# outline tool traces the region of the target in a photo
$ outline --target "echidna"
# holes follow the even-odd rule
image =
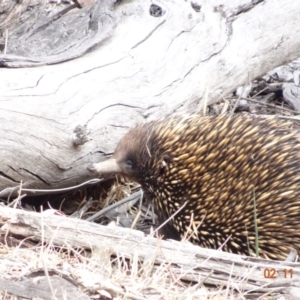
[[[292,248],[300,250],[300,138],[297,132],[291,129],[289,123],[281,124],[275,118],[266,120],[247,117],[177,115],[160,120],[150,122],[132,129],[120,140],[112,157],[106,161],[91,165],[89,169],[101,175],[114,174],[122,174],[139,183],[153,202],[157,214],[161,222],[175,214],[164,231],[165,237],[179,239],[190,234],[190,241],[203,247],[217,249],[225,242],[222,249],[229,252],[255,256],[255,233],[258,233],[259,253],[261,257],[272,259],[285,259]]]

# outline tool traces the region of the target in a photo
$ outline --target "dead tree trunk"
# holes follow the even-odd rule
[[[56,188],[69,186],[82,182],[90,177],[86,169],[88,163],[102,160],[105,156],[112,153],[118,140],[128,129],[137,123],[179,111],[199,111],[207,99],[209,104],[229,94],[237,87],[277,66],[300,56],[300,2],[296,0],[268,0],[262,1],[240,0],[235,1],[207,0],[198,3],[178,0],[156,2],[145,0],[141,1],[126,1],[118,3],[100,1],[89,7],[55,15],[33,14],[35,23],[15,28],[7,20],[0,23],[3,36],[3,53],[0,57],[0,64],[6,68],[0,69],[0,93],[1,147],[0,188],[2,197],[10,192],[5,188],[18,186],[21,180],[26,187],[43,188]],[[45,12],[44,0],[33,9]],[[23,20],[20,12],[19,20]]]

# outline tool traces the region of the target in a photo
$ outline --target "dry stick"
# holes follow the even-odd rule
[[[209,91],[209,87],[207,85],[207,88],[206,88],[203,100],[203,114],[206,115],[207,108],[208,98]]]
[[[230,272],[229,276],[228,281],[231,279],[233,270],[234,262],[231,266]],[[229,284],[227,284],[226,289],[226,294],[225,298],[229,297],[228,296],[229,288]]]
[[[6,55],[7,50],[8,38],[8,31],[6,28],[5,33],[5,42],[4,53],[2,54]]]
[[[86,219],[86,221],[92,221],[103,215],[109,211],[117,207],[130,201],[133,201],[137,199],[138,198],[142,197],[142,193],[140,189],[139,191],[136,192],[130,195],[130,196],[123,199],[101,210],[92,216]]]
[[[154,231],[153,232],[150,236],[153,236],[153,234],[157,233],[162,227],[172,219],[186,206],[187,202],[186,200],[185,203],[173,214],[165,221]]]
[[[247,281],[248,281],[248,273],[249,275],[252,271],[252,270],[256,268],[255,264],[254,266],[251,267],[251,268],[244,276],[239,282],[239,284],[241,284]],[[236,282],[230,282],[231,289],[233,287],[235,290],[240,292],[240,288],[238,286]],[[233,270],[234,262],[231,266],[231,271]],[[229,289],[229,285],[227,281],[227,286]],[[230,278],[232,274],[230,272]]]
[[[52,194],[66,192],[72,191],[86,185],[95,184],[99,182],[103,181],[103,178],[99,179],[100,178],[95,178],[82,183],[78,185],[72,186],[67,188],[55,189],[30,189],[22,188],[21,191],[24,192],[31,193],[37,195],[48,194]],[[3,190],[0,191],[0,196],[4,193],[6,198],[6,190],[10,191],[10,195],[17,190],[17,187],[12,187],[14,188],[7,188]],[[20,186],[22,183],[21,181]]]
[[[254,218],[255,234],[255,243],[256,257],[259,257],[259,252],[258,235],[258,230],[257,217],[256,200],[255,196],[255,192],[253,189],[253,198],[254,214]]]
[[[6,248],[9,248],[7,240],[9,232],[10,232],[10,221],[9,224],[7,227],[7,229],[4,236],[4,240],[5,242]]]
[[[221,114],[220,112],[221,115],[226,113],[228,109],[229,105],[229,101],[224,99],[224,105],[222,107]]]
[[[275,108],[279,110],[289,112],[294,114],[298,114],[299,115],[300,113],[295,111],[294,110],[283,107],[278,106],[274,104],[268,103],[263,103],[259,100],[258,100],[251,98],[247,98],[244,97],[240,98],[254,103],[266,105],[265,106],[272,108]]]
[[[255,292],[255,291],[265,287],[267,287],[271,284],[272,284],[271,280],[270,282],[264,284],[260,286],[258,286],[250,290],[248,290],[244,293],[247,295],[250,294],[251,296],[251,293]],[[272,287],[270,291],[266,292],[266,296],[267,295],[275,291],[279,291],[282,290],[282,287]]]
[[[226,239],[217,250],[222,250],[223,246],[229,241],[232,235],[230,234]],[[203,263],[202,261],[202,265],[212,257],[210,255]]]
[[[151,131],[152,132],[148,133],[148,126],[147,128],[147,133],[148,135],[146,143],[146,148],[150,158],[152,157],[151,154],[150,150],[148,146],[148,143],[151,137],[153,129],[154,129],[152,126]]]
[[[22,184],[22,180],[20,183],[20,186],[18,192],[18,197],[6,206],[13,206],[15,210],[18,203],[19,200],[26,196],[27,195],[21,195]],[[6,247],[8,247],[7,240],[8,235],[9,233],[9,229],[10,225],[9,225],[4,237]]]
[[[43,213],[41,213],[41,241],[42,243],[41,248],[41,252],[40,254],[44,269],[45,275],[47,279],[48,284],[51,291],[52,296],[54,299],[55,295],[51,281],[49,275],[47,266],[44,258],[43,247],[45,239],[44,225],[43,218]],[[41,210],[42,212],[42,208],[41,206]]]
[[[21,195],[17,195],[19,196],[10,203],[6,205],[9,207],[14,206],[13,208],[16,209],[16,207],[19,201],[26,197],[27,195],[28,194],[25,194]]]
[[[81,253],[83,252],[76,250],[79,248],[74,248],[74,246],[73,246],[66,241],[65,240],[64,244],[59,247],[59,251],[66,250],[68,251],[69,259],[70,257],[70,253],[72,253],[80,262],[80,263],[88,261],[89,263],[91,259],[92,258],[87,257],[86,253],[85,251],[83,256]],[[93,253],[93,249],[91,245],[90,244],[91,253]],[[53,243],[54,242],[51,242],[51,246]],[[82,250],[82,248],[79,249]],[[58,271],[61,272],[63,271]]]
[[[263,92],[269,88],[268,86],[266,87],[260,91],[256,93],[256,94],[251,97],[251,98],[255,98],[256,97]]]
[[[17,205],[19,201],[20,200],[27,195],[22,196],[21,194],[22,186],[22,182],[21,180],[20,185],[18,191],[18,196],[15,200],[14,199],[10,205],[11,207],[13,204],[13,208],[16,209],[17,207]]]
[[[149,217],[151,216],[152,221],[153,225],[155,221],[154,215],[153,206],[150,202],[147,207],[147,209],[145,213],[145,217],[149,216]],[[151,213],[152,214],[148,215],[150,210],[151,208]]]
[[[81,219],[84,214],[91,208],[94,202],[92,197],[88,197],[90,198],[86,201],[86,195],[82,202],[87,201],[86,202],[81,208],[73,213],[70,217],[76,217],[80,219]],[[51,203],[48,203],[49,207],[51,207],[50,204]],[[62,203],[60,206],[60,211],[61,209]],[[63,203],[65,200],[66,199],[63,199]]]
[[[290,121],[295,122],[297,121],[298,122],[300,121],[300,117],[299,115],[293,116],[275,115],[277,116],[275,117],[283,120],[288,120],[290,123]],[[271,116],[269,115],[258,115],[259,118],[268,118]]]
[[[246,237],[247,241],[248,253],[250,256],[250,244],[248,236],[249,236],[248,233],[247,226],[245,223]]]
[[[237,100],[236,100],[232,109],[230,113],[228,114],[231,116],[232,116],[239,102],[242,98],[242,96],[245,90],[246,86],[244,84],[243,89]]]
[[[197,290],[210,276],[215,272],[212,270],[201,280],[200,280],[201,278],[199,278],[198,282],[193,287],[194,290]],[[200,275],[198,276],[200,277]]]
[[[254,95],[253,94],[252,98],[258,97],[257,96],[266,90],[269,89],[270,86],[278,86],[278,88],[282,89],[282,87],[283,83],[274,83],[272,84],[272,83],[270,84],[260,91],[258,92]]]
[[[134,220],[132,223],[131,227],[129,228],[133,229],[138,221],[140,217],[142,212],[141,211],[140,209]]]
[[[276,291],[276,288],[274,288],[270,290],[264,294],[260,296],[257,300],[262,300],[266,299],[266,297],[270,295],[270,296],[272,296],[267,299],[274,299],[274,297],[272,297],[273,295],[271,294],[275,291]],[[277,289],[279,292],[280,290],[280,288]],[[295,298],[297,299],[299,299],[299,297]],[[248,292],[244,293],[247,294],[248,294]],[[294,298],[290,298],[293,299],[294,299]],[[279,297],[278,299],[280,299]],[[286,299],[285,297],[284,299]]]
[[[41,193],[52,193],[50,194],[57,193],[66,192],[71,191],[77,189],[86,185],[99,183],[99,182],[103,181],[103,178],[99,179],[100,178],[95,178],[82,183],[78,185],[72,186],[67,188],[55,189],[22,189],[22,191],[36,193],[36,192]]]
[[[194,233],[196,233],[197,237],[198,235],[197,231],[203,222],[206,216],[206,213],[203,217],[199,224],[195,227],[195,225],[193,221],[193,217],[194,215],[192,212],[191,216],[191,220],[188,228],[184,236],[183,240],[185,240],[189,241],[193,234]],[[188,233],[192,226],[193,226],[193,232],[189,235]]]

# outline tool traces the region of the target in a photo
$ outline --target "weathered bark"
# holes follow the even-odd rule
[[[29,0],[19,3],[16,1],[5,0],[0,5],[0,11],[5,12],[0,17],[0,33],[2,30],[4,38],[0,40],[0,44],[4,54],[0,56],[0,65],[11,67],[37,66],[62,62],[78,57],[90,50],[94,48],[111,35],[117,21],[113,9],[114,0],[102,0],[97,2],[93,5],[79,10],[78,5],[74,4],[63,5],[64,8],[60,8],[60,5],[52,4],[48,1],[34,0]]]
[[[232,1],[210,0],[201,2],[199,7],[182,0],[163,1],[157,5],[162,8],[162,15],[158,17],[150,16],[151,0],[136,1],[120,1],[110,8],[116,22],[107,29],[111,37],[87,40],[88,46],[76,53],[80,55],[100,43],[97,49],[77,59],[54,65],[16,69],[0,68],[0,129],[1,145],[0,190],[18,185],[21,179],[25,187],[44,188],[56,188],[74,185],[91,177],[85,167],[91,162],[99,161],[112,152],[118,140],[128,129],[137,123],[179,111],[196,111],[203,108],[205,102],[212,103],[231,93],[235,88],[279,65],[292,60],[300,56],[300,2],[296,0],[274,0],[256,1],[246,0]],[[11,44],[0,58],[2,65],[18,65],[21,59],[10,55],[9,49],[16,49]],[[87,36],[92,39],[91,28],[79,22],[87,31]],[[22,61],[32,61],[33,50]],[[7,190],[1,193],[1,198],[11,192]],[[56,34],[53,27],[48,33]],[[40,61],[50,62],[40,56]],[[69,48],[65,46],[62,50],[67,52]],[[76,27],[77,22],[73,21],[72,26]],[[54,49],[49,55],[58,52]]]
[[[299,279],[300,273],[300,263],[286,262],[278,262],[241,256],[220,251],[201,248],[190,244],[173,241],[162,241],[153,237],[145,236],[142,232],[118,227],[113,228],[75,219],[52,215],[46,212],[42,214],[17,210],[6,207],[0,207],[0,225],[1,231],[6,237],[15,236],[41,241],[69,248],[80,247],[131,259],[137,258],[142,264],[141,270],[148,276],[158,268],[161,263],[169,266],[165,271],[165,276],[170,276],[170,273],[178,279],[197,282],[203,282],[220,286],[226,286],[242,291],[250,291],[258,293],[277,293],[292,294],[295,299],[299,299],[300,285]],[[2,263],[5,263],[5,256]]]

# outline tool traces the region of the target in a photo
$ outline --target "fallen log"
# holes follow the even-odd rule
[[[146,235],[139,231],[124,228],[103,226],[77,219],[54,215],[48,211],[41,213],[29,212],[0,206],[0,224],[2,237],[6,240],[10,237],[17,237],[21,239],[30,239],[34,241],[67,248],[82,248],[98,252],[110,256],[126,258],[130,261],[139,260],[139,275],[143,274],[148,277],[163,265],[167,265],[165,276],[173,275],[179,280],[224,286],[243,291],[247,294],[253,292],[260,294],[264,293],[293,295],[294,299],[299,299],[300,291],[300,263],[284,261],[274,261],[237,255],[215,250],[201,248],[185,242],[165,241]]]
[[[192,112],[202,111],[206,105],[218,101],[240,86],[276,67],[300,56],[300,42],[298,35],[300,28],[300,2],[293,0],[282,1],[278,0],[254,1],[249,0],[188,2],[179,0],[155,2],[149,0],[135,1],[105,1],[105,5],[96,1],[92,7],[79,8],[75,6],[67,13],[45,15],[47,2],[28,1],[2,2],[4,12],[19,13],[6,18],[2,14],[3,49],[0,59],[0,96],[1,143],[0,152],[0,185],[1,197],[7,197],[18,188],[21,181],[24,188],[51,189],[73,186],[91,178],[85,167],[90,163],[102,160],[112,153],[118,140],[130,128],[139,123],[179,111]],[[68,37],[78,31],[78,41]],[[30,11],[34,15],[28,25],[23,18],[30,20]],[[15,27],[15,20],[26,27]],[[21,9],[23,5],[28,5],[29,9]]]

